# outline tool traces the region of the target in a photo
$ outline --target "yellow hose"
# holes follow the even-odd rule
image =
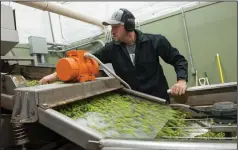
[[[222,69],[221,67],[219,54],[217,52],[217,61],[220,74],[221,82],[224,83],[224,81]]]

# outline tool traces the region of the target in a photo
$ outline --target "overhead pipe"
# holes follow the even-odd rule
[[[47,42],[47,45],[60,46],[68,46],[65,44],[57,43],[53,42]]]
[[[39,2],[19,1],[15,1],[13,2],[17,3],[31,7],[39,9],[44,11],[48,11],[54,13],[71,18],[81,21],[98,26],[104,29],[104,25],[103,27],[102,22],[96,19],[89,16],[87,16],[78,12],[76,12],[68,8],[67,8],[60,4],[57,4],[53,2]]]

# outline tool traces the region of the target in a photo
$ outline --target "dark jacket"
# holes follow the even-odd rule
[[[135,30],[136,36],[135,64],[135,67],[132,63],[126,48],[125,48],[124,44],[117,44],[113,42],[108,43],[102,48],[93,54],[104,63],[112,63],[113,68],[117,75],[130,85],[132,89],[138,91],[165,99],[169,102],[169,96],[167,93],[168,88],[168,84],[166,79],[161,65],[159,61],[159,56],[167,63],[172,65],[175,69],[177,76],[177,80],[181,79],[188,80],[188,65],[187,61],[184,56],[182,56],[176,48],[172,47],[168,40],[163,36],[159,34],[156,35],[152,34],[143,33],[139,30]]]

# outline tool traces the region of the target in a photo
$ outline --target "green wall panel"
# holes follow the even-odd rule
[[[192,11],[186,13],[189,35],[191,43],[191,48],[195,63],[197,69],[200,75],[204,77],[203,72],[207,72],[211,83],[220,83],[221,81],[219,76],[219,72],[217,63],[216,54],[219,53],[222,67],[224,75],[225,82],[237,81],[237,5],[232,2],[224,2],[222,3],[218,3]]]
[[[199,78],[204,77],[204,72],[207,72],[209,78],[210,84],[221,83],[220,78],[217,62],[216,55],[218,52],[220,55],[221,65],[223,70],[225,82],[230,82],[237,81],[237,12],[237,5],[232,2],[221,2],[186,11],[185,15],[187,26],[190,43],[193,59],[193,61],[198,72]],[[195,86],[195,76],[192,76],[188,50],[186,38],[185,29],[183,23],[183,19],[180,11],[172,14],[172,16],[162,17],[156,21],[142,25],[141,26],[141,30],[145,32],[150,33],[161,34],[167,37],[171,44],[179,50],[181,54],[185,56],[189,63],[189,86]],[[171,87],[176,81],[176,75],[173,68],[169,65],[162,62],[163,68],[168,81]]]

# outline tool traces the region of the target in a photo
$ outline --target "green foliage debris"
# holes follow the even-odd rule
[[[101,95],[86,99],[56,108],[59,112],[73,119],[78,122],[96,130],[108,137],[139,138],[158,139],[172,137],[170,138],[188,136],[189,133],[182,127],[188,127],[189,125],[186,119],[191,117],[190,113],[186,113],[179,110],[172,110],[170,107],[146,100],[140,100],[128,95],[115,93],[108,93]],[[212,137],[218,137],[222,138],[226,135],[222,132],[217,133],[210,131],[204,134],[195,137],[204,137],[204,139]],[[35,86],[39,85],[39,80],[27,80],[27,86]],[[211,120],[210,124],[214,124],[214,120]],[[57,81],[53,83],[61,83],[61,81]]]
[[[26,84],[27,87],[36,86],[40,85],[39,80],[28,80],[27,79]],[[64,83],[61,81],[54,81],[56,82],[51,82],[54,83]]]
[[[209,131],[209,132],[196,136],[197,137],[201,137],[208,138],[212,137],[213,138],[221,138],[225,137],[225,133],[223,132],[217,132]]]
[[[28,87],[35,86],[40,84],[38,80],[28,80],[27,79],[26,84]]]
[[[81,101],[76,102],[71,104],[61,106],[57,111],[83,124],[100,132],[109,137],[121,137],[148,138],[152,139],[164,135],[182,135],[182,129],[163,128],[166,123],[166,127],[175,126],[186,126],[186,122],[181,120],[182,121],[177,121],[177,118],[185,118],[187,114],[181,113],[183,112],[173,110],[169,107],[165,105],[161,105],[147,100],[139,100],[132,97],[128,95],[122,95],[114,93],[112,94],[106,94],[98,96]],[[170,121],[167,123],[168,119]]]
[[[180,137],[185,136],[189,134],[186,130],[183,130],[184,127],[188,127],[189,125],[186,119],[190,118],[192,116],[188,113],[187,113],[177,110],[175,115],[169,120],[168,121],[162,129],[160,130],[155,139],[159,139],[165,137]]]

